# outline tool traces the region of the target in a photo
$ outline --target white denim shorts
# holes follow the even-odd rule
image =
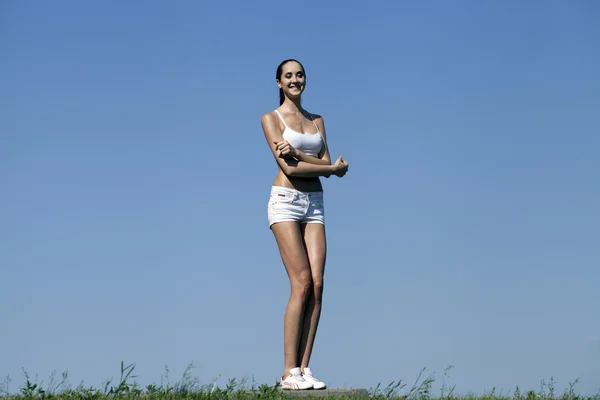
[[[317,223],[324,224],[324,197],[322,191],[310,192],[306,192],[279,186],[272,186],[268,206],[268,215],[269,227],[278,222],[293,221],[300,223]]]

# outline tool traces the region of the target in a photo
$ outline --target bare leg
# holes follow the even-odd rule
[[[283,376],[287,375],[292,368],[299,367],[298,360],[298,347],[302,330],[305,306],[311,291],[312,280],[308,257],[305,249],[300,226],[293,222],[283,222],[272,225],[272,230],[276,239],[282,259],[290,281],[291,292],[284,319],[284,371]]]
[[[312,352],[321,313],[325,263],[326,261],[326,240],[325,227],[321,224],[313,224],[302,225],[303,239],[306,247],[310,265],[312,284],[312,288],[306,305],[303,322],[303,328],[298,351],[298,363],[302,371],[308,366]]]

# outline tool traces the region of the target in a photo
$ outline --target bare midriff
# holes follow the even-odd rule
[[[323,191],[322,183],[318,177],[290,177],[285,175],[280,169],[277,175],[273,184],[275,186],[279,186],[306,192],[314,192]]]

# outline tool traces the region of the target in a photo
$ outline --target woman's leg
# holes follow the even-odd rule
[[[298,359],[297,363],[301,368],[302,372],[308,365],[310,360],[321,313],[325,263],[326,261],[326,237],[324,225],[316,223],[310,223],[302,226],[301,232],[308,256],[310,266],[312,282],[312,286],[305,310],[303,327],[298,352]]]
[[[290,281],[291,292],[284,318],[284,376],[288,374],[290,369],[301,366],[298,363],[298,347],[302,330],[305,306],[312,289],[311,271],[300,227],[296,222],[282,222],[272,225],[272,230],[278,245],[281,257]]]

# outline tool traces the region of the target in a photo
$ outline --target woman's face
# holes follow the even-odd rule
[[[282,69],[282,73],[277,86],[279,86],[287,97],[293,99],[299,97],[303,92],[306,86],[306,82],[303,68],[300,64],[294,61],[291,61],[283,65]]]

